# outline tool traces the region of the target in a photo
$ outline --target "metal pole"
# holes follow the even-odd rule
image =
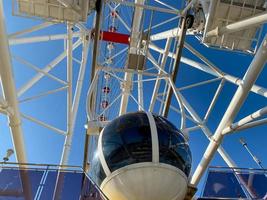
[[[72,32],[72,24],[69,24],[68,22],[67,27],[68,36],[67,45],[67,80],[68,84],[67,99],[67,136],[66,136],[61,159],[60,165],[67,165],[68,161],[69,154],[72,141],[72,137],[73,133],[72,128],[73,117],[72,108],[72,97],[73,99],[72,84],[73,80],[72,79],[73,74],[72,71],[73,64],[72,57]]]
[[[263,116],[263,115],[267,114],[267,106],[255,112],[242,119],[228,127],[223,130],[223,134],[227,134],[232,132],[236,130],[237,129],[238,129],[252,121]]]
[[[12,71],[11,59],[9,49],[7,37],[4,20],[3,5],[2,0],[0,0],[0,36],[1,34],[0,41],[0,57],[1,55],[0,64],[0,73],[2,89],[4,97],[8,104],[13,110],[13,115],[8,116],[9,125],[12,136],[12,139],[15,151],[17,161],[20,163],[26,163],[27,161],[25,151],[24,140],[22,131],[20,115],[17,98],[15,83]]]
[[[182,54],[182,52],[186,35],[186,33],[188,26],[188,20],[189,20],[186,16],[182,16],[181,19],[180,24],[181,22],[181,27],[179,31],[178,42],[176,58],[173,71],[172,74],[172,79],[174,83],[175,84],[177,77],[181,60]],[[167,117],[169,112],[169,108],[170,106],[173,93],[173,90],[169,87],[166,98],[166,103],[163,110],[163,116]],[[187,13],[184,14],[187,15]]]
[[[261,169],[264,169],[264,167],[263,167],[261,162],[250,150],[247,145],[246,141],[242,138],[239,139],[241,140],[239,140],[242,145],[248,152],[253,159],[256,163]]]
[[[229,126],[233,121],[235,117],[238,113],[245,100],[249,93],[249,92],[263,68],[265,64],[267,57],[267,35],[266,35],[259,49],[256,54],[245,75],[243,79],[243,83],[239,86],[236,92],[218,127],[214,134],[214,135],[204,154],[202,159],[193,175],[190,183],[195,186],[198,184],[207,167],[214,155],[216,151],[222,142],[223,138],[224,137],[222,133],[225,127]]]
[[[5,25],[4,19],[3,6],[3,2],[4,1],[0,0],[0,36],[1,34],[0,41],[0,57],[1,55],[0,64],[0,75],[3,94],[4,98],[13,111],[12,115],[8,115],[8,118],[11,135],[16,157],[18,163],[26,163],[27,161],[25,150],[23,133],[22,131],[21,122],[18,104],[16,90],[15,83],[12,71],[11,59],[9,50],[8,41]],[[25,199],[31,199],[32,196],[31,191],[31,186],[29,177],[27,173],[20,173],[20,178],[22,183],[22,187]],[[22,166],[24,165],[19,165]]]
[[[255,16],[242,20],[228,25],[223,27],[218,27],[208,32],[207,31],[206,37],[216,36],[220,36],[227,33],[231,33],[239,31],[246,29],[250,27],[254,27],[264,23],[267,21],[267,12],[265,12]]]
[[[16,32],[8,35],[9,40],[11,38],[16,38],[18,36],[24,35],[30,33],[35,32],[33,31],[38,31],[38,30],[46,28],[54,24],[55,23],[49,22],[46,22],[39,24],[28,29]]]
[[[29,89],[42,78],[46,75],[44,74],[47,73],[55,67],[56,67],[58,63],[59,63],[66,57],[67,53],[65,50],[63,53],[62,53],[51,62],[45,67],[42,70],[42,72],[39,72],[29,81],[18,90],[18,95],[19,97],[23,94]],[[73,50],[75,49],[81,44],[81,40],[79,40],[75,42],[73,46]]]
[[[65,34],[56,34],[54,35],[49,35],[37,36],[29,37],[17,38],[13,38],[9,39],[9,45],[16,45],[25,44],[34,43],[45,42],[49,41],[60,40],[67,39],[68,36]],[[83,34],[79,32],[75,32],[73,35],[73,37],[79,37]]]
[[[153,92],[150,103],[149,110],[151,112],[153,112],[154,108],[154,107],[158,93],[161,81],[160,78],[159,80],[160,75],[164,74],[159,69],[157,79],[154,86]],[[165,69],[165,67],[167,59],[169,52],[170,47],[172,42],[172,38],[168,38],[166,42],[165,48],[163,53],[161,61],[161,66],[159,66],[163,69]]]
[[[143,13],[143,8],[141,7],[135,7],[134,15],[133,20],[132,31],[130,41],[129,54],[139,54],[138,44],[140,39],[140,29],[141,21]],[[132,85],[133,74],[130,72],[125,72],[123,85],[122,86],[122,95],[121,99],[119,115],[126,113],[127,109],[128,101]],[[144,4],[144,0],[135,0],[135,4],[136,3],[143,5]]]
[[[141,74],[139,74],[137,75],[138,79],[138,104],[139,102],[138,110],[141,111],[142,111],[142,108],[144,108],[143,93],[143,84],[142,79],[143,81],[143,75]]]
[[[72,36],[73,32],[73,26],[72,24],[68,22],[67,25],[67,32],[68,36],[67,41],[67,50],[66,48],[67,56],[67,81],[68,85],[67,94],[67,132],[64,143],[63,150],[61,157],[60,165],[67,165],[71,146],[73,133],[72,126],[73,121],[72,102],[73,95],[72,88],[72,75],[73,77],[72,69],[73,65],[72,52],[73,40]],[[61,171],[58,171],[58,173],[53,196],[53,200],[61,199],[61,195],[63,187],[64,177],[64,173],[63,175]]]
[[[73,132],[76,120],[76,118],[78,110],[80,99],[82,89],[83,85],[85,72],[88,55],[89,46],[89,42],[88,38],[84,37],[83,40],[82,58],[81,65],[80,64],[80,69],[76,86],[73,103],[72,108],[73,117],[72,122],[72,126],[71,128],[72,132]]]

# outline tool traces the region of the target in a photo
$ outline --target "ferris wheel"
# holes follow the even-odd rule
[[[44,138],[54,140],[55,155],[52,160],[62,165],[68,165],[70,157],[74,157],[73,148],[82,147],[83,170],[90,172],[90,163],[101,132],[109,123],[121,116],[135,111],[150,113],[167,118],[179,129],[188,143],[197,134],[202,133],[207,140],[201,145],[203,154],[194,161],[196,165],[188,177],[188,188],[196,188],[217,152],[229,167],[237,168],[233,152],[229,152],[222,144],[225,138],[231,138],[228,135],[262,125],[266,127],[267,119],[266,99],[267,95],[266,75],[267,43],[267,30],[264,24],[267,20],[266,8],[267,4],[266,0],[200,0],[182,1],[138,0],[132,1],[110,0],[12,0],[12,3],[1,1],[0,32],[0,73],[2,89],[0,95],[0,113],[7,117],[14,151],[18,163],[42,162],[42,158],[35,159],[30,154],[39,147],[30,143],[42,144]],[[38,153],[44,152],[44,162],[49,162],[50,156],[45,154],[46,145]],[[40,139],[30,131],[42,129]],[[198,141],[193,139],[192,145],[199,149]],[[12,33],[7,32],[8,28]],[[48,141],[44,144],[49,145]]]

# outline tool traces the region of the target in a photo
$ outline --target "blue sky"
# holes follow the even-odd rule
[[[34,163],[58,163],[60,159],[61,151],[64,140],[62,136],[26,120],[23,120],[23,127],[28,161]],[[239,167],[246,167],[257,168],[256,164],[243,148],[238,140],[241,136],[247,141],[250,148],[262,162],[263,166],[267,167],[267,148],[266,144],[267,138],[267,125],[236,133],[225,138],[223,146]],[[63,102],[66,98],[65,92],[60,92],[55,95],[44,97],[32,102],[20,104],[20,108],[21,112],[45,121],[47,123],[63,129],[66,125],[66,108]],[[192,37],[187,37],[187,42],[192,45],[224,72],[242,78],[253,57],[247,54],[229,52],[208,48],[200,44],[196,38]],[[11,48],[12,54],[22,57],[41,68],[45,66],[55,57],[61,53],[65,44],[61,41],[54,41],[54,42],[24,45],[18,45]],[[73,144],[70,155],[69,164],[78,165],[82,165],[84,140],[85,132],[84,125],[86,121],[86,112],[85,108],[86,96],[89,85],[91,58],[89,57],[87,65],[84,86],[82,92],[81,100],[74,133]],[[189,90],[183,93],[188,100],[192,107],[199,111],[200,116],[203,116],[209,104],[219,82],[210,85],[202,86],[197,89]],[[237,87],[227,82],[208,122],[209,128],[214,132],[230,101]],[[9,34],[40,23],[40,21],[36,20],[15,17],[11,16],[11,1],[4,1],[7,30]],[[195,169],[203,154],[208,143],[207,138],[199,131],[193,131],[190,136],[190,145],[193,157],[193,169]],[[196,82],[202,80],[207,80],[210,76],[182,64],[180,68],[178,79],[176,85],[181,86]],[[249,96],[235,121],[267,105],[266,98],[250,93]],[[26,67],[13,59],[13,69],[17,88],[19,88],[36,73],[33,70]],[[0,115],[0,158],[4,157],[5,153],[8,148],[12,148],[12,143],[5,116]],[[60,87],[58,83],[50,80],[49,78],[43,78],[40,82],[22,96],[21,99],[50,89],[54,89]],[[65,80],[66,76],[65,72],[66,58],[50,73]],[[52,27],[38,32],[41,35],[57,33],[63,33],[65,30],[65,25],[57,25]],[[265,67],[262,73],[257,80],[257,84],[267,88],[267,68]],[[225,166],[224,162],[217,153],[212,161],[211,165]],[[81,46],[74,53],[75,58],[81,59]],[[78,65],[74,61],[74,79],[76,79],[78,72]],[[195,59],[193,55],[185,49],[183,55],[187,57]],[[178,125],[175,116],[171,111],[169,119]],[[262,32],[267,32],[266,26]],[[88,22],[87,27],[92,26]],[[147,88],[148,93],[152,91]],[[148,104],[149,100],[144,103]]]

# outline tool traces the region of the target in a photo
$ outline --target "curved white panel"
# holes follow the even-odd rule
[[[180,170],[172,166],[166,164],[146,163],[139,163],[127,166],[115,171],[109,176],[104,180],[100,187],[101,189],[110,200],[183,200],[186,193],[187,187],[187,179],[184,173]]]

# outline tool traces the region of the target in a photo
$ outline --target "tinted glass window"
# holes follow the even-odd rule
[[[182,133],[178,131],[178,129],[166,119],[160,116],[154,116],[157,128],[159,143],[159,151],[160,159],[159,157],[160,162],[172,165],[180,169],[188,176],[190,172],[192,159],[191,156],[191,152],[189,148],[189,146],[184,137]]]
[[[233,199],[242,198],[246,198],[246,196],[243,191],[235,175],[231,172],[222,172],[210,171],[208,175],[203,195],[204,197],[215,198],[228,198]]]
[[[95,183],[99,186],[100,186],[102,182],[106,177],[106,175],[104,171],[100,162],[100,159],[99,159],[97,151],[96,151],[94,156],[92,162],[90,173],[90,175]]]
[[[102,140],[103,150],[104,156],[106,160],[108,166],[111,171],[112,172],[120,168],[131,164],[143,162],[152,162],[152,149],[151,134],[149,122],[146,113],[142,112],[136,113],[130,113],[122,116],[116,119],[106,126],[103,132]]]

